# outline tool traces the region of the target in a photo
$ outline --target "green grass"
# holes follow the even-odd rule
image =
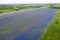
[[[18,11],[24,9],[35,8],[40,8],[42,6],[19,6],[15,7],[19,9],[16,9],[12,6],[8,6],[4,7],[0,7],[0,15],[2,13],[14,11]]]
[[[60,40],[60,10],[58,10],[58,12],[55,17],[51,24],[49,26],[49,28],[48,28],[46,33],[42,36],[40,40]]]
[[[8,9],[6,9],[2,9],[4,10],[0,10],[0,15],[2,13],[14,11],[11,9],[6,10]]]
[[[3,13],[7,12],[14,11],[12,7],[0,7],[0,14]]]

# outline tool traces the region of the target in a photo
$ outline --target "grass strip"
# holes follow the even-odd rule
[[[40,40],[60,40],[60,11],[59,9],[54,19],[49,26],[49,28],[48,28],[46,33],[42,36]]]

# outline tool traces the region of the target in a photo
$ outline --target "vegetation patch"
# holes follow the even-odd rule
[[[24,9],[26,9],[29,8],[27,9],[32,8],[40,8],[42,6],[0,6],[0,15],[2,13],[14,11],[18,11]]]
[[[60,10],[58,10],[58,12],[55,17],[51,24],[49,26],[49,28],[48,28],[46,33],[42,36],[40,40],[60,40]]]

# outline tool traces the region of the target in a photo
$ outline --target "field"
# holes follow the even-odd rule
[[[49,26],[49,28],[48,28],[46,33],[42,36],[40,40],[60,40],[60,10],[58,8],[58,11],[55,17]]]
[[[3,13],[13,11],[12,7],[0,7],[0,14]]]
[[[39,8],[41,6],[0,6],[0,14],[3,13],[7,12],[16,11],[23,9],[35,8]]]
[[[45,30],[44,34],[41,36],[41,38],[39,38],[39,40],[60,40],[60,7],[53,7],[53,6],[50,6],[51,9],[59,9],[57,10],[57,13],[47,29]],[[44,7],[41,6],[4,6],[2,7],[0,6],[0,14],[5,13],[5,12],[18,11],[23,9],[29,9],[29,8],[40,8],[40,7],[45,8],[45,7],[49,7],[49,6],[44,6]],[[7,21],[9,25],[6,25],[9,26],[12,23],[12,25],[11,26],[13,25],[13,26],[15,26],[15,21],[16,21],[16,23],[17,25],[16,26],[21,25],[18,23],[17,22],[20,21],[20,17],[24,17],[25,15],[24,16],[19,15],[19,16],[9,17],[9,19],[7,18]],[[5,23],[6,22],[6,19],[4,19],[4,21],[1,21],[1,24],[0,25],[2,25],[5,26],[6,23]],[[35,11],[33,13],[36,13],[37,14],[39,13],[40,14],[40,10],[39,11]],[[46,11],[44,11],[42,13],[45,13]],[[36,18],[39,18],[41,16],[39,15],[39,17]],[[31,18],[32,16],[29,15]],[[51,15],[48,15],[48,16],[51,16]],[[15,17],[16,17],[17,19],[15,19]],[[39,31],[40,29],[38,30],[39,32],[41,31]],[[42,27],[39,23],[40,26],[39,27],[41,26]],[[11,20],[9,20],[11,18]],[[47,18],[46,20],[48,20]],[[48,21],[46,21],[47,23]],[[32,13],[32,12],[29,12]],[[45,20],[42,20],[45,21]],[[45,17],[47,17],[45,16]],[[16,20],[14,21],[14,20]],[[41,21],[39,20],[39,21]],[[11,22],[9,23],[9,22]],[[25,24],[25,25],[27,25]],[[35,30],[37,30],[35,29]],[[6,31],[4,30],[4,31]],[[34,36],[35,37],[35,35]],[[31,38],[29,37],[31,39]],[[44,9],[43,9],[44,10]],[[48,10],[49,11],[49,10]],[[48,13],[48,12],[47,13]],[[49,13],[50,13],[50,12]],[[18,13],[17,14],[18,14]],[[52,14],[52,13],[51,14]],[[35,14],[34,14],[35,15]],[[14,18],[14,19],[13,19]],[[49,18],[50,19],[50,18]],[[2,20],[3,20],[3,19]],[[9,21],[8,21],[9,20]],[[13,23],[12,23],[13,22]],[[3,24],[4,24],[4,25]],[[30,24],[29,24],[30,25]],[[23,27],[24,27],[24,26]],[[9,28],[10,29],[10,28]],[[8,39],[9,39],[9,38]]]

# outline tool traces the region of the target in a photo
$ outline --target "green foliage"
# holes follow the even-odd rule
[[[41,6],[5,6],[1,7],[0,5],[0,13],[8,12],[13,11],[18,11],[22,9],[33,8],[39,8]]]
[[[11,6],[8,7],[8,6],[4,7],[0,7],[0,13],[8,12],[13,11],[14,11],[13,7]]]
[[[60,7],[51,7],[49,8],[60,9]]]
[[[52,5],[48,8],[59,9],[60,9],[60,6],[56,6]]]

